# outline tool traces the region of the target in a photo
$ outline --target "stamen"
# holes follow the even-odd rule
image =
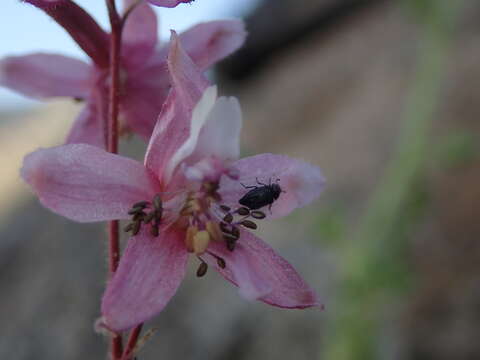
[[[140,229],[141,224],[141,220],[136,220],[138,221],[133,222],[132,233],[132,235],[137,235]]]
[[[154,212],[150,212],[150,213],[146,215],[143,219],[144,223],[146,224],[150,223],[153,218],[155,217],[156,213]]]
[[[206,229],[209,233],[212,239],[218,241],[222,240],[222,233],[219,226],[216,222],[210,221],[209,220],[206,224]]]
[[[156,211],[162,211],[162,202],[161,198],[159,194],[156,194],[153,199],[153,205]]]
[[[220,268],[224,269],[226,267],[226,263],[224,259],[222,258],[217,258],[217,263]]]
[[[132,220],[135,221],[139,220],[143,220],[146,215],[146,213],[142,211],[140,212],[138,212],[133,215]]]
[[[219,227],[220,225],[220,228],[223,233],[227,233],[230,234],[231,232],[231,230],[232,226],[227,224],[223,222],[220,222]]]
[[[231,209],[231,208],[225,205],[220,205],[220,209],[225,212],[229,212]]]
[[[229,241],[231,240],[227,241],[226,246],[227,244],[227,249],[230,251],[234,251],[235,247],[235,241]]]
[[[189,226],[186,231],[185,244],[189,252],[193,252],[194,251],[193,246],[193,239],[197,232],[198,232],[198,228],[195,226]]]
[[[228,213],[224,216],[223,221],[225,221],[227,223],[231,223],[233,220],[233,215],[230,213]]]
[[[250,214],[250,210],[248,208],[244,207],[241,207],[236,210],[236,211],[239,215],[244,216],[246,216]]]
[[[147,207],[149,204],[149,202],[147,201],[140,201],[138,202],[134,204],[133,204],[132,208],[142,208],[142,209]]]
[[[142,207],[132,207],[128,212],[129,215],[135,215],[143,211],[144,208]]]
[[[257,229],[257,227],[256,223],[253,222],[249,220],[244,220],[241,222],[241,226],[242,225],[248,228],[253,229]]]
[[[159,227],[161,223],[163,212],[162,202],[160,194],[156,194],[153,199],[151,203],[148,201],[140,201],[134,204],[128,212],[129,215],[132,215],[132,222],[125,227],[124,230],[126,232],[132,231],[132,235],[137,235],[141,227],[142,222],[145,224],[151,224],[150,233],[155,237],[159,235]],[[153,210],[146,209],[153,205]]]
[[[159,236],[159,228],[156,226],[152,226],[150,230],[150,232],[152,236],[157,237]]]
[[[240,238],[238,237],[240,236],[227,233],[224,233],[223,235],[223,239],[227,241],[236,241]]]
[[[262,212],[262,211],[254,210],[256,211],[251,211],[250,215],[254,218],[257,219],[264,219],[266,217],[265,213]]]
[[[238,228],[236,227],[232,227],[231,232],[231,234],[237,238],[237,240],[240,236],[240,232]]]
[[[208,264],[202,261],[199,267],[198,268],[196,273],[197,277],[203,277],[207,272],[208,268]]]
[[[193,251],[198,255],[203,254],[206,250],[208,246],[210,241],[210,236],[207,230],[201,230],[196,233],[193,237]]]
[[[226,263],[224,259],[213,253],[209,251],[207,251],[208,254],[215,258],[219,267],[223,269],[226,267]]]

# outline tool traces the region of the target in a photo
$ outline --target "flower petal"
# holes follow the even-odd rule
[[[131,81],[127,81],[124,95],[121,98],[121,113],[125,116],[125,120],[128,126],[136,133],[144,138],[147,142],[150,138],[158,117],[166,100],[170,86],[170,80],[168,76],[166,64],[164,62],[162,66],[154,66],[142,69],[131,74]]]
[[[237,160],[240,153],[240,136],[242,124],[242,113],[237,99],[233,97],[219,97],[208,114],[197,140],[195,149],[188,160],[191,164],[206,157],[213,156],[219,159],[226,160]],[[192,115],[192,128],[194,119]]]
[[[246,34],[244,23],[240,20],[234,20],[227,20],[213,21],[199,24],[189,29],[180,35],[181,42],[186,52],[192,59],[195,64],[203,71],[215,63],[229,55],[239,48],[245,42]]]
[[[151,4],[164,7],[171,8],[176,7],[178,4],[183,3],[189,3],[195,0],[148,0]]]
[[[96,86],[92,87],[84,108],[75,121],[71,129],[66,141],[67,144],[82,143],[93,145],[106,150],[107,146],[107,140],[105,130],[105,125],[107,121],[108,111],[108,89],[102,85],[102,80],[103,81],[101,72],[94,72],[94,78]]]
[[[192,113],[193,109],[200,99],[204,91],[208,86],[208,82],[188,56],[183,50],[175,32],[172,32],[172,36],[168,62],[168,67],[171,77],[172,89],[163,107],[156,125],[153,131],[151,139],[147,151],[145,161],[146,166],[158,175],[162,177],[165,182],[169,179],[164,175],[164,171],[173,154],[183,145],[190,135],[190,129]]]
[[[188,256],[184,243],[184,233],[176,230],[167,230],[158,237],[153,237],[143,228],[139,235],[131,238],[121,259],[119,267],[113,278],[108,285],[102,301],[102,312],[107,326],[116,331],[125,330],[145,321],[162,311],[168,302],[175,293],[185,275]]]
[[[168,58],[168,69],[170,74],[172,87],[180,97],[185,107],[191,111],[200,99],[205,89],[209,86],[209,82],[205,77],[202,72],[185,51],[182,43],[176,32],[172,31],[170,43],[170,48]]]
[[[98,24],[91,15],[73,1],[57,0],[23,0],[41,9],[67,31],[77,44],[92,60],[95,64],[101,68],[107,68],[109,64],[109,36]]]
[[[219,192],[225,204],[232,207],[238,206],[239,199],[249,191],[241,185],[257,185],[257,180],[262,183],[272,183],[277,182],[283,191],[278,199],[274,201],[270,211],[266,211],[266,215],[272,218],[276,218],[287,215],[296,208],[305,206],[317,198],[320,194],[324,187],[325,180],[321,174],[320,169],[303,161],[282,155],[266,154],[262,154],[245,158],[236,161],[232,166],[232,170],[240,175],[238,180],[236,180],[223,176],[221,180]]]
[[[211,112],[215,105],[217,94],[216,86],[212,86],[207,88],[201,98],[192,111],[191,119],[190,132],[189,136],[181,146],[177,150],[169,161],[167,166],[165,169],[165,178],[170,178],[178,164],[190,156],[195,149],[199,138],[199,135],[208,118],[209,113]]]
[[[66,96],[84,98],[87,96],[89,88],[90,66],[82,61],[60,55],[39,53],[22,56],[14,56],[5,58],[0,61],[0,85],[4,86],[28,96],[35,97],[45,97]]]
[[[53,211],[70,219],[81,222],[98,221],[129,218],[127,212],[135,202],[151,199],[158,190],[158,184],[156,180],[141,163],[121,156],[108,153],[101,149],[90,145],[82,144],[71,144],[36,151],[26,156],[21,173],[24,180],[31,186],[43,205]]]
[[[88,101],[75,121],[66,140],[66,144],[81,144],[79,143],[89,144],[106,150],[106,145],[102,123],[100,116],[100,112],[98,109],[98,104],[93,101]]]
[[[229,251],[223,242],[212,242],[207,250],[224,259],[226,264],[224,269],[219,267],[215,258],[207,253],[203,258],[210,265],[215,267],[223,277],[237,286],[241,295],[250,300],[257,299],[271,305],[283,308],[304,308],[316,306],[320,306],[315,292],[308,286],[297,272],[285,259],[280,256],[267,244],[247,231],[242,231],[240,238],[237,242],[234,251]]]
[[[122,33],[123,57],[127,64],[132,67],[138,66],[144,64],[147,59],[151,56],[155,49],[158,40],[157,31],[157,18],[155,13],[148,3],[143,2],[135,6],[137,7],[129,14]],[[124,8],[127,9],[138,1],[135,0],[124,0]]]

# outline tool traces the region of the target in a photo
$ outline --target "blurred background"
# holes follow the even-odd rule
[[[139,359],[311,359],[334,360],[410,359],[421,360],[480,359],[480,160],[479,144],[480,88],[480,2],[471,0],[288,0],[263,1],[199,0],[189,5],[159,10],[162,37],[166,38],[170,27],[181,31],[198,22],[227,17],[244,17],[250,35],[244,48],[220,64],[213,74],[223,94],[239,96],[244,112],[243,155],[271,152],[302,158],[321,167],[329,183],[320,200],[282,220],[262,222],[259,234],[289,260],[322,297],[326,310],[282,310],[240,299],[235,288],[212,271],[202,280],[193,275],[196,263],[167,309],[145,327],[159,330],[139,354]],[[99,315],[99,301],[105,285],[106,232],[103,224],[79,225],[43,209],[17,175],[24,155],[37,148],[61,144],[80,106],[72,101],[35,102],[0,89],[0,199],[0,358],[5,359],[105,359],[106,339],[93,332],[93,323]],[[58,26],[37,9],[14,0],[5,1],[0,14],[0,56],[50,50],[82,58],[85,56]],[[100,0],[77,1],[106,26],[106,12]],[[141,159],[145,144],[133,137],[122,142],[123,151]]]

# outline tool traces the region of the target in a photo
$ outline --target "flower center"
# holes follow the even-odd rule
[[[232,209],[225,205],[221,204],[222,199],[218,191],[218,182],[204,182],[199,192],[190,192],[180,213],[181,221],[187,226],[186,230],[185,243],[188,251],[196,254],[201,263],[197,271],[197,276],[204,276],[208,269],[208,265],[199,257],[206,252],[217,259],[218,265],[223,269],[226,265],[225,260],[207,250],[211,241],[223,241],[229,251],[234,251],[236,243],[240,237],[240,228],[241,226],[251,229],[256,229],[258,225],[250,219],[262,219],[267,216],[262,212],[257,210],[253,211],[243,206],[236,209]]]
[[[208,269],[208,265],[202,260],[200,256],[207,253],[216,259],[219,267],[226,268],[225,260],[207,249],[211,241],[224,242],[226,247],[230,251],[234,251],[241,234],[240,227],[256,230],[258,225],[252,219],[262,219],[266,217],[265,213],[243,206],[233,209],[221,203],[222,199],[218,191],[218,182],[208,182],[203,182],[199,190],[189,191],[184,199],[173,225],[185,230],[185,244],[188,251],[195,254],[200,261],[197,273],[198,278],[204,276]],[[156,194],[151,201],[141,201],[134,204],[127,214],[132,216],[130,223],[123,230],[137,236],[142,226],[148,225],[152,236],[159,236],[159,228],[162,223],[164,211],[172,211],[172,209],[165,209],[160,194]]]

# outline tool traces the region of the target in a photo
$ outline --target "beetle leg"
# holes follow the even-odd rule
[[[254,185],[252,186],[247,186],[242,183],[240,183],[244,188],[248,189],[252,188],[256,188],[258,187]]]

